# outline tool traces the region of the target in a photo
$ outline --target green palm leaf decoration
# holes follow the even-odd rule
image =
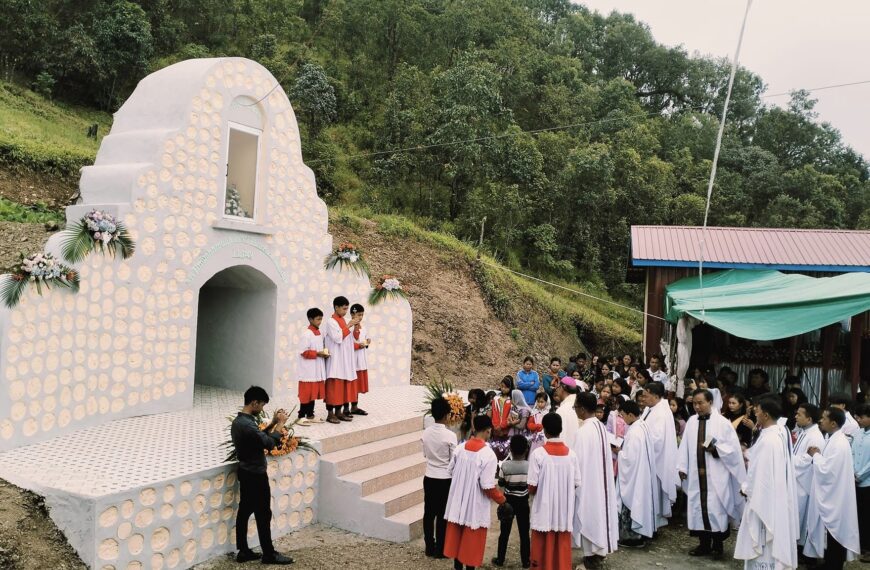
[[[370,269],[361,252],[352,243],[342,243],[338,248],[327,256],[324,261],[324,269],[331,270],[337,267],[342,270],[346,268],[361,276],[365,276],[368,280],[370,277]]]
[[[69,289],[74,293],[79,291],[79,276],[78,272],[57,260],[49,253],[38,253],[26,257],[22,254],[19,263],[15,265],[10,274],[5,276],[5,280],[0,287],[0,296],[7,307],[12,308],[18,304],[25,289],[31,284],[35,286],[39,295],[42,295],[43,288],[49,290],[53,287],[61,287]]]
[[[124,259],[131,257],[135,250],[135,245],[125,225],[106,212],[94,210],[77,222],[64,232],[66,236],[62,244],[62,252],[65,259],[73,263],[79,263],[93,251],[98,250],[104,255],[108,253],[114,257],[120,256]]]

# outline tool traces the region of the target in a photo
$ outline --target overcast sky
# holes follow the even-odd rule
[[[770,94],[870,79],[870,0],[753,0],[740,57],[740,64],[761,76]],[[670,46],[681,45],[691,53],[733,57],[746,4],[745,0],[585,0],[579,3],[605,14],[614,10],[633,14],[648,25],[657,41]],[[845,142],[870,159],[870,84],[816,92],[811,95],[818,100],[819,120],[828,122],[841,131]],[[782,104],[787,103],[788,97],[767,99]]]

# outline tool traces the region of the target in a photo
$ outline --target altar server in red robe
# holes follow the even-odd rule
[[[575,490],[581,483],[580,467],[577,455],[565,443],[560,437],[562,430],[562,417],[556,413],[548,413],[541,419],[547,443],[534,451],[530,457],[528,478],[529,490],[535,496],[531,513],[531,568],[546,570],[570,570],[572,566],[572,537],[575,503]]]
[[[350,309],[351,318],[359,318],[360,322],[352,328],[352,333],[354,340],[356,377],[355,384],[355,399],[350,400],[351,409],[350,413],[354,415],[366,416],[368,413],[358,406],[358,395],[369,392],[368,376],[367,352],[371,342],[366,330],[363,326],[361,322],[364,316],[364,307],[360,304],[353,304]]]
[[[323,312],[317,308],[310,308],[306,314],[310,325],[303,331],[298,354],[297,376],[298,386],[298,396],[300,404],[298,415],[299,419],[299,425],[310,425],[313,421],[322,422],[322,420],[316,420],[314,410],[316,400],[325,399],[326,360],[329,353],[325,350],[324,337],[319,329],[323,320]]]
[[[352,421],[352,415],[342,409],[352,400],[357,400],[354,393],[356,376],[354,349],[354,341],[351,329],[361,321],[357,318],[351,318],[350,322],[345,322],[345,316],[348,312],[350,303],[347,298],[340,296],[334,299],[333,304],[335,312],[326,323],[325,330],[326,335],[325,343],[330,355],[327,360],[326,401],[328,413],[327,421],[334,424],[344,421]]]
[[[487,416],[480,415],[473,418],[474,436],[456,449],[450,464],[449,473],[452,479],[445,517],[447,524],[444,551],[446,557],[454,559],[454,568],[458,570],[477,568],[483,563],[487,531],[491,521],[490,500],[502,505],[506,500],[496,483],[497,459],[494,452],[486,443],[492,432],[492,420]]]

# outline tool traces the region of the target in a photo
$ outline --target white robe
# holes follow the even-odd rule
[[[537,487],[531,508],[530,521],[530,529],[541,532],[572,532],[575,509],[574,493],[576,488],[581,484],[580,466],[577,455],[569,449],[567,456],[550,455],[545,447],[540,447],[531,454],[529,461],[528,485]],[[548,442],[565,442],[560,438],[552,438]]]
[[[757,441],[749,450],[749,470],[742,490],[747,498],[735,546],[734,559],[746,560],[745,569],[785,570],[797,568],[797,540],[799,531],[794,471],[790,450],[789,435],[777,425],[763,429]]]
[[[656,530],[657,513],[656,509],[659,490],[655,472],[655,458],[653,454],[649,427],[643,420],[639,419],[627,427],[622,446],[618,454],[618,475],[617,486],[619,506],[625,505],[630,511],[633,531],[650,539]]]
[[[842,428],[829,437],[821,452],[813,456],[813,488],[807,514],[808,527],[804,554],[809,557],[823,558],[826,546],[828,531],[847,551],[847,561],[854,560],[860,553],[860,549],[853,460],[849,442]]]
[[[496,488],[495,478],[498,462],[495,454],[489,445],[484,445],[479,451],[470,451],[467,447],[472,440],[458,446],[450,462],[449,473],[452,480],[444,518],[449,522],[468,527],[472,529],[489,528],[491,519],[490,499],[482,490]]]
[[[606,430],[603,423],[594,418],[583,421],[575,436],[574,450],[579,458],[581,486],[576,489],[573,537],[574,545],[583,549],[584,556],[598,555],[604,556],[617,550],[618,534],[618,521],[617,502],[611,452]]]
[[[688,501],[687,523],[690,530],[722,532],[729,530],[729,519],[735,524],[741,519],[744,502],[739,490],[747,477],[741,447],[735,431],[730,422],[714,410],[707,421],[706,441],[712,437],[718,440],[715,445],[719,458],[715,458],[712,453],[706,453],[706,505],[710,528],[705,528],[701,501],[702,499],[698,466],[698,437],[699,425],[698,416],[694,415],[689,418],[680,444],[677,462],[678,471],[687,475],[684,485]]]
[[[297,377],[297,381],[302,382],[313,382],[324,381],[326,378],[326,369],[325,358],[319,356],[313,359],[305,358],[302,353],[313,350],[320,353],[324,348],[324,334],[315,334],[310,328],[306,328],[302,334],[298,350]]]
[[[325,333],[325,345],[331,356],[326,360],[327,378],[351,381],[356,379],[354,340],[352,332],[345,337],[341,327],[331,315],[325,322],[321,330]]]
[[[847,438],[851,439],[852,435],[859,429],[859,425],[850,412],[844,410],[846,418],[845,422],[841,430]]]
[[[559,406],[556,412],[562,419],[562,427],[561,438],[570,449],[576,452],[574,446],[575,436],[579,427],[579,420],[574,409],[574,404],[577,396],[571,393]]]
[[[812,458],[806,451],[811,447],[824,448],[825,440],[818,426],[814,424],[808,428],[800,430],[793,451],[793,463],[795,470],[796,487],[799,521],[799,535],[798,544],[805,544],[807,532],[807,518],[808,506],[812,491],[813,471],[813,463]]]
[[[368,370],[367,357],[368,349],[365,348],[355,349],[354,357],[355,363],[355,370],[359,371],[364,370]],[[369,338],[368,331],[361,325],[359,339],[354,340],[354,344],[359,344],[364,343],[367,338]],[[353,336],[353,329],[351,329],[351,336]]]
[[[656,459],[656,476],[658,481],[659,491],[656,509],[657,515],[657,528],[667,525],[667,520],[672,514],[672,506],[677,497],[677,488],[680,484],[678,474],[675,468],[677,461],[677,442],[674,418],[667,400],[663,398],[655,406],[646,408],[642,418],[648,425],[652,440],[653,448],[653,454]]]

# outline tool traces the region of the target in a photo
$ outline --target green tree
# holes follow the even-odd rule
[[[314,63],[306,63],[302,68],[288,94],[291,101],[299,108],[312,137],[316,138],[323,126],[333,121],[337,113],[335,92],[322,67]]]

